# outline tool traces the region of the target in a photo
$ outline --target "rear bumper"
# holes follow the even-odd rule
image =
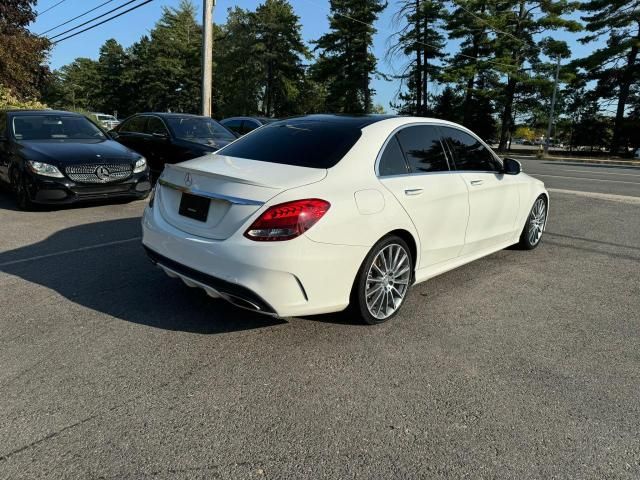
[[[318,243],[304,236],[285,242],[256,242],[246,239],[239,232],[225,240],[214,240],[196,236],[178,229],[164,220],[157,207],[145,209],[142,223],[143,244],[152,260],[171,276],[178,276],[188,284],[202,288],[213,297],[219,296],[236,305],[258,312],[280,317],[288,317],[335,312],[348,307],[353,280],[369,248]]]
[[[123,181],[103,184],[79,184],[67,178],[50,178],[31,174],[26,178],[29,195],[33,203],[54,205],[59,204],[69,204],[86,201],[104,200],[118,198],[143,198],[147,196],[152,188],[148,172],[140,172]]]
[[[265,301],[254,292],[240,285],[220,279],[178,263],[166,257],[162,256],[145,246],[145,251],[152,262],[164,270],[169,276],[181,278],[186,283],[190,286],[196,286],[202,288],[211,296],[215,298],[220,297],[225,299],[236,306],[268,315],[277,316],[275,310]]]

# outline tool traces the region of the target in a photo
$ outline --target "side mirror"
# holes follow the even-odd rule
[[[504,173],[508,175],[516,175],[520,173],[522,169],[520,162],[514,159],[510,158],[505,158],[503,162],[504,168]]]

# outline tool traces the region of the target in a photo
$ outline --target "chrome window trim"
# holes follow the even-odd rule
[[[416,121],[396,127],[388,136],[378,153],[374,166],[374,172],[377,178],[383,178],[407,176],[442,173],[450,173],[456,171],[451,169],[452,159],[450,159],[448,150],[442,142],[442,136],[439,132],[440,137],[440,141],[447,163],[449,167],[449,171],[430,172],[410,173],[398,175],[380,175],[379,170],[379,164],[382,156],[389,142],[399,131],[409,127],[418,126],[433,126],[437,128],[441,125],[436,122],[425,121],[425,122]],[[403,146],[400,144],[401,150]],[[404,158],[404,151],[403,156]]]
[[[446,127],[454,129],[460,131],[469,135],[475,139],[488,150],[489,153],[497,160],[500,165],[504,168],[504,164],[501,158],[496,154],[492,148],[472,131],[463,129],[456,125],[442,124],[441,127]],[[463,172],[470,172],[481,173],[486,172],[499,174],[503,174],[503,172],[489,171],[466,170]],[[455,158],[454,163],[455,165]]]
[[[264,205],[264,202],[216,193],[208,192],[201,190],[184,186],[182,186],[172,183],[161,178],[157,181],[162,186],[182,192],[217,200],[223,200],[236,205],[243,205],[260,206]]]
[[[482,144],[499,163],[500,165],[504,165],[502,160],[485,142],[472,132],[461,128],[454,124],[442,123],[435,121],[416,121],[396,127],[389,135],[378,152],[374,166],[374,173],[379,179],[421,175],[447,174],[454,173],[488,173],[501,175],[501,172],[491,171],[465,170],[458,170],[450,168],[455,166],[455,159],[451,158],[454,153],[450,151],[448,143],[443,144],[444,137],[441,131],[440,134],[441,138],[440,141],[450,169],[449,171],[427,172],[422,172],[393,175],[380,175],[379,170],[379,164],[382,156],[390,140],[402,129],[413,126],[435,126],[439,131],[441,127],[449,127],[470,135]]]

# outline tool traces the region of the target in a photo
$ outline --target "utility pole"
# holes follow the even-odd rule
[[[202,101],[201,108],[201,114],[204,116],[211,116],[212,71],[213,55],[213,11],[215,6],[216,0],[203,0],[203,31],[202,54],[202,92],[201,97]]]
[[[548,155],[550,138],[552,130],[556,98],[559,76],[560,67],[561,61],[561,57],[559,54],[557,57],[557,61],[553,91],[550,110],[548,127],[547,131],[547,135],[545,140],[544,151],[544,156]]]

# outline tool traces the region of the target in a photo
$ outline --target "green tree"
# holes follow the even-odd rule
[[[162,16],[151,32],[149,38],[143,37],[140,42],[143,45],[131,47],[134,52],[133,62],[139,64],[139,70],[135,72],[136,78],[127,80],[133,82],[140,97],[138,104],[146,110],[171,111],[194,113],[200,112],[200,95],[202,27],[195,20],[196,8],[190,1],[182,0],[178,8],[163,7]]]
[[[403,26],[391,38],[395,42],[389,50],[389,57],[403,56],[409,60],[400,75],[395,77],[400,80],[398,98],[401,103],[395,106],[400,112],[417,115],[426,115],[427,109],[428,89],[429,79],[439,78],[440,67],[435,63],[445,57],[444,50],[444,36],[439,32],[445,13],[442,0],[404,0],[399,3],[400,8],[394,16],[395,22]],[[407,92],[403,91],[403,87],[407,87]]]
[[[50,92],[44,99],[52,106],[58,108],[71,109],[75,110],[80,109],[90,111],[98,110],[100,106],[99,98],[96,94],[97,88],[100,84],[100,78],[97,61],[87,58],[78,58],[70,64],[64,66],[54,73],[54,81],[57,87]]]
[[[598,82],[596,92],[601,98],[616,99],[616,113],[610,147],[611,153],[617,153],[622,144],[625,114],[632,86],[640,81],[640,62],[638,55],[640,44],[640,3],[636,0],[589,0],[581,5],[581,9],[586,15],[582,17],[586,24],[586,30],[590,33],[580,40],[585,44],[606,36],[607,41],[605,46],[594,51],[588,56],[577,63],[586,69],[588,78]]]
[[[99,88],[97,94],[99,98],[99,110],[108,113],[112,113],[121,109],[123,99],[127,98],[128,93],[124,87],[125,75],[128,60],[126,52],[120,44],[114,39],[108,39],[100,50],[100,55],[97,64],[97,71],[100,78]]]
[[[526,62],[537,64],[540,50],[536,37],[541,33],[552,30],[565,29],[571,31],[578,31],[583,27],[577,22],[563,17],[577,8],[578,3],[565,0],[530,1],[526,0],[508,0],[500,3],[493,3],[490,18],[485,21],[496,35],[496,61],[492,64],[499,74],[506,76],[506,80],[501,89],[499,100],[502,108],[499,150],[505,150],[513,124],[514,102],[519,87],[531,77],[524,71]]]
[[[495,132],[495,126],[493,100],[498,78],[489,60],[493,55],[495,48],[495,35],[491,35],[489,28],[493,3],[486,0],[460,0],[455,3],[455,8],[448,16],[446,28],[449,33],[449,38],[460,41],[459,51],[454,55],[445,69],[443,76],[444,81],[458,84],[464,91],[464,97],[462,105],[462,123],[469,128],[477,132],[484,131],[484,138],[493,136]]]
[[[34,21],[36,16],[33,9],[37,0],[11,0],[0,2],[0,83],[11,89],[14,94],[23,99],[37,97],[45,81],[49,71],[44,65],[50,46],[49,40],[31,33],[27,28],[30,23]]]
[[[263,64],[254,53],[256,40],[252,12],[236,7],[228,11],[226,24],[222,25],[216,33],[214,41],[214,73],[213,106],[214,114],[219,118],[236,115],[254,115],[260,111],[259,100],[261,92],[261,75],[255,73],[262,71]]]
[[[362,113],[371,112],[373,91],[370,86],[371,76],[376,70],[377,59],[370,51],[373,41],[373,36],[376,31],[373,25],[379,14],[387,5],[381,0],[330,0],[330,31],[321,37],[315,42],[319,57],[313,68],[313,73],[316,79],[327,84],[327,93],[326,106],[328,110],[336,112]]]
[[[254,53],[260,61],[264,87],[262,98],[263,113],[267,116],[277,115],[278,116],[287,115],[295,111],[305,73],[302,63],[303,58],[310,58],[310,54],[302,39],[299,18],[294,12],[290,3],[286,0],[266,0],[263,4],[259,5],[253,17],[256,37]]]

